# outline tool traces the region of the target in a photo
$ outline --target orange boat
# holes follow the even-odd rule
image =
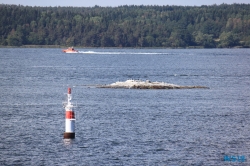
[[[72,47],[68,47],[70,48],[63,50],[63,52],[68,53],[77,53],[79,52]]]

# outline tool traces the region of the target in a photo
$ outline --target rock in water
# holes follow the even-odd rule
[[[152,82],[148,80],[144,81],[138,80],[128,80],[124,82],[120,82],[120,81],[107,85],[102,85],[97,87],[102,88],[120,88],[137,89],[195,89],[200,88],[205,89],[209,89],[208,87],[202,86],[182,86],[174,84],[172,84],[161,82]]]

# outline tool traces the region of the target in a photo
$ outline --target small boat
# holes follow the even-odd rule
[[[77,53],[79,52],[72,47],[68,47],[70,48],[63,50],[63,52],[68,53]]]

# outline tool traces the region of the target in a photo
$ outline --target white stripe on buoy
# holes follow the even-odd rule
[[[68,93],[67,95],[68,99],[66,105],[64,106],[65,110],[65,126],[64,139],[74,139],[75,137],[75,114],[73,110],[73,106],[71,102],[72,97],[71,92],[71,88],[68,88]]]

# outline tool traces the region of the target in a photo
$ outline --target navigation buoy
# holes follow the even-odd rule
[[[64,105],[66,118],[65,116],[65,126],[64,139],[74,139],[75,137],[75,114],[73,110],[73,106],[71,102],[72,97],[71,92],[71,88],[68,88],[67,98],[67,102]]]

